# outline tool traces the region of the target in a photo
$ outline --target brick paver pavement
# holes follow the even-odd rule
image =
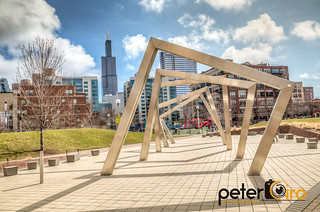
[[[293,140],[280,139],[278,143],[274,143],[264,167],[260,176],[248,176],[247,173],[259,143],[261,136],[249,136],[244,159],[240,160],[235,159],[236,152],[239,136],[233,136],[233,150],[227,151],[226,146],[222,145],[220,137],[211,137],[202,138],[201,135],[176,139],[176,144],[171,144],[169,148],[163,148],[163,153],[155,153],[154,143],[152,144],[148,161],[139,161],[140,145],[125,146],[122,151],[115,170],[113,176],[99,176],[106,155],[106,151],[95,157],[87,156],[74,163],[61,162],[58,167],[45,167],[45,183],[40,186],[38,170],[19,170],[18,175],[9,177],[0,177],[0,211],[154,211],[283,211],[298,199],[293,195],[293,200],[288,200],[284,197],[280,201],[264,199],[264,191],[258,204],[223,204],[219,207],[218,196],[219,190],[223,188],[229,189],[240,188],[243,182],[245,188],[264,188],[265,181],[270,179],[278,180],[289,189],[303,189],[308,191],[320,182],[320,149],[306,149],[306,143],[297,143]],[[306,209],[319,208],[318,205],[296,205],[294,210],[300,211]],[[307,193],[305,203],[312,200],[306,201],[309,197]],[[246,201],[251,200],[245,197]],[[228,200],[232,200],[229,196]]]

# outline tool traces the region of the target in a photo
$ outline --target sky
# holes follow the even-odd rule
[[[249,62],[254,65],[265,61],[272,65],[283,65],[288,66],[290,80],[298,82],[302,81],[304,86],[313,86],[316,98],[320,98],[320,0],[178,0],[43,0],[0,0],[0,77],[6,77],[10,84],[15,80],[18,57],[17,46],[32,41],[38,36],[45,38],[53,39],[57,48],[65,51],[65,60],[64,69],[67,76],[98,76],[99,80],[101,75],[101,56],[105,55],[104,44],[108,27],[112,46],[112,51],[117,61],[118,89],[122,92],[124,83],[137,72],[150,36],[226,59],[232,59],[237,63]],[[199,64],[197,72],[206,71],[209,67]],[[159,66],[159,57],[157,56],[152,72]]]

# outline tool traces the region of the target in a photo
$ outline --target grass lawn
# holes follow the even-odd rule
[[[289,125],[294,126],[305,129],[309,129],[320,130],[320,118],[306,118],[302,119],[294,119],[282,120],[281,125]],[[250,128],[257,127],[265,127],[267,124],[267,122],[260,122],[262,123],[255,124],[250,126]]]
[[[65,153],[66,150],[71,151],[96,148],[109,147],[111,144],[116,131],[114,130],[87,128],[84,129],[70,129],[48,130],[44,132],[44,146],[46,155],[50,154]],[[6,160],[7,155],[9,155],[10,160],[36,156],[38,156],[38,153],[24,153],[28,151],[40,149],[40,134],[36,131],[30,131],[28,132],[0,133],[0,161]],[[142,142],[144,134],[137,132],[129,132],[124,144],[133,144]]]

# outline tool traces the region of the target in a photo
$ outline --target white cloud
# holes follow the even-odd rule
[[[138,4],[142,6],[147,12],[151,11],[152,12],[161,13],[163,9],[165,1],[166,0],[143,0],[138,3]]]
[[[186,28],[191,27],[189,28],[194,28],[194,34],[198,34],[202,36],[200,37],[206,40],[213,41],[214,41],[218,43],[222,43],[227,44],[229,41],[229,32],[227,29],[226,31],[221,29],[215,28],[212,26],[215,24],[215,20],[204,14],[200,14],[196,17],[193,17],[189,14],[187,13],[178,19],[178,21],[182,26]]]
[[[129,59],[135,58],[136,57],[142,52],[144,52],[147,46],[148,42],[147,43],[147,38],[145,37],[141,34],[137,34],[136,36],[130,36],[126,35],[126,37],[122,40],[123,44],[123,46],[125,49],[126,54]]]
[[[99,73],[94,69],[95,63],[92,57],[88,54],[87,54],[82,46],[73,44],[67,39],[59,37],[55,32],[61,28],[59,18],[55,13],[55,9],[48,4],[43,0],[5,0],[0,2],[0,47],[6,49],[7,47],[9,55],[14,59],[6,60],[1,54],[0,57],[1,62],[0,65],[0,72],[2,76],[6,76],[11,84],[13,77],[14,79],[17,65],[17,52],[16,48],[18,44],[22,44],[34,41],[35,37],[39,36],[42,38],[54,39],[56,48],[65,52],[65,58],[64,71],[68,74],[84,75],[88,73]]]
[[[311,74],[311,75],[307,73],[304,73],[298,76],[302,79],[313,79],[317,80],[320,79],[320,76],[315,74]]]
[[[223,54],[222,53],[222,58],[227,59],[233,59],[234,62],[238,63],[242,63],[247,61],[253,64],[255,64],[263,62],[268,62],[272,61],[271,57],[270,56],[272,49],[272,47],[268,44],[260,44],[256,47],[247,47],[240,49],[236,49],[235,46],[231,46],[225,50]]]
[[[135,70],[135,67],[133,65],[129,64],[127,64],[126,67],[127,70]]]
[[[245,7],[249,7],[255,0],[203,0],[207,3],[213,8],[217,10],[223,9],[228,10],[241,10],[245,8]],[[201,0],[197,0],[196,3],[199,3],[200,1]]]
[[[206,48],[202,42],[201,41],[201,37],[196,35],[190,35],[188,36],[180,36],[172,37],[168,38],[168,41],[175,44],[183,46],[189,48],[197,50],[202,50]]]
[[[294,35],[308,41],[313,40],[320,38],[320,23],[318,23],[314,21],[303,21],[305,22],[301,22],[295,23],[293,28],[291,32]]]
[[[69,40],[67,39],[61,38],[57,38],[55,41],[55,46],[59,49],[63,50],[65,54],[65,56],[64,71],[66,75],[86,75],[88,70],[94,69],[95,65],[94,59],[89,55],[85,52],[85,50],[81,45],[77,45],[71,44]]]
[[[9,83],[10,84],[14,82],[15,82],[16,77],[14,73],[15,73],[17,65],[18,60],[16,59],[18,58],[14,58],[11,60],[6,60],[0,53],[0,76],[3,77],[7,78],[7,79]],[[11,88],[11,85],[10,86]]]
[[[310,79],[310,75],[308,73],[304,73],[298,76],[301,78],[304,79]]]
[[[234,32],[233,39],[237,41],[240,41],[244,43],[254,43],[265,42],[276,43],[286,39],[286,36],[284,35],[284,31],[282,26],[277,26],[276,24],[270,17],[267,13],[260,15],[259,18],[254,20],[248,21],[246,26],[239,28],[237,28]]]

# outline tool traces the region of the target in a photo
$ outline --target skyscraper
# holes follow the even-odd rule
[[[105,43],[105,47],[106,55],[101,57],[102,70],[102,80],[103,96],[109,94],[115,95],[118,90],[117,82],[116,63],[116,58],[112,56],[112,52],[111,41],[109,38],[109,31],[107,31],[107,39]]]
[[[6,78],[0,78],[0,93],[6,93],[10,92],[10,90],[8,82]]]
[[[160,52],[160,61],[161,69],[172,70],[173,70],[190,73],[197,73],[197,63],[188,59],[184,58],[165,52]],[[190,92],[190,86],[188,85],[179,85],[181,86],[176,86],[176,95],[179,96],[183,95]]]

